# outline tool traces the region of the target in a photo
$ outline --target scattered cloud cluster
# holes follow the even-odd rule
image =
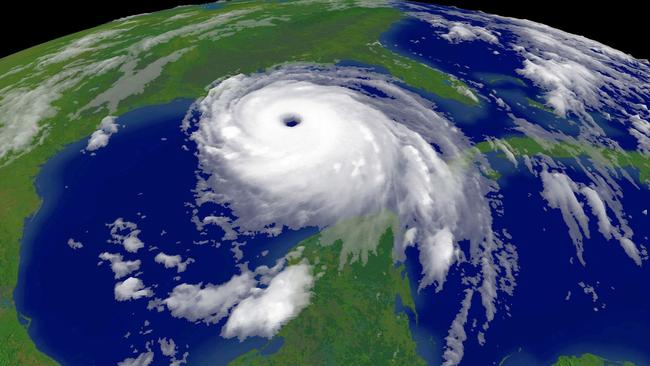
[[[67,244],[70,248],[75,250],[80,249],[84,247],[82,243],[73,239],[74,238],[70,238],[69,240],[68,238]]]
[[[110,228],[110,232],[112,239],[108,241],[118,245],[122,245],[127,252],[134,253],[145,246],[143,242],[138,237],[141,232],[137,227],[137,224],[127,221],[122,218],[118,218],[113,223],[106,225]]]
[[[445,361],[444,361],[443,366],[449,366],[458,365],[464,356],[464,349],[463,342],[468,338],[464,328],[467,321],[470,307],[474,292],[470,289],[465,291],[465,296],[462,301],[460,310],[453,321],[448,333],[447,337],[445,337],[446,345],[443,357]]]
[[[134,358],[127,358],[120,362],[118,362],[118,366],[149,366],[153,362],[154,358],[154,354],[151,350],[140,354]]]
[[[242,273],[232,276],[230,280],[218,285],[210,284],[183,284],[176,286],[166,299],[155,300],[154,308],[157,303],[166,307],[174,317],[184,318],[190,321],[211,324],[219,323],[222,319],[227,318],[221,334],[227,338],[237,337],[241,340],[254,336],[271,337],[277,333],[279,329],[308,305],[314,281],[310,265],[303,263],[286,266],[286,259],[301,256],[300,252],[292,252],[276,263],[274,267],[261,266],[251,271],[242,266]]]
[[[638,149],[645,154],[650,155],[650,122],[643,119],[637,114],[630,117],[631,127],[629,128],[629,132],[632,136],[636,138],[638,142]]]
[[[139,270],[141,264],[141,260],[127,261],[126,262],[121,254],[114,254],[106,252],[102,252],[98,257],[104,261],[109,261],[111,265],[111,268],[115,275],[115,279],[119,279]]]
[[[178,348],[174,340],[170,338],[169,339],[165,338],[159,338],[158,341],[160,348],[162,354],[170,359],[170,366],[179,366],[187,363],[187,357],[189,356],[189,352],[185,352],[183,355],[183,358],[177,358]]]
[[[455,21],[449,20],[442,16],[425,12],[413,12],[408,15],[427,22],[435,28],[442,28],[445,30],[437,32],[441,38],[445,39],[451,43],[457,43],[480,40],[490,43],[497,44],[499,43],[498,32],[494,32],[484,27],[475,25],[468,22],[460,21]]]
[[[173,339],[162,338],[158,340],[160,347],[161,351],[164,356],[173,357],[175,356],[177,352],[177,348],[175,343]]]
[[[92,134],[88,141],[86,148],[87,151],[94,151],[107,146],[111,136],[118,131],[118,126],[115,117],[111,116],[107,116],[100,122],[99,129],[92,133]]]
[[[267,287],[263,289],[256,288],[251,291],[251,295],[242,300],[233,310],[224,327],[221,334],[227,338],[237,337],[241,340],[253,336],[258,336],[270,338],[278,332],[281,326],[285,324],[309,304],[311,295],[310,291],[314,283],[310,267],[307,263],[289,266],[272,279]]]
[[[590,187],[583,184],[576,183],[564,173],[544,171],[540,174],[544,188],[542,195],[548,202],[550,207],[560,209],[563,218],[569,229],[569,234],[576,247],[578,258],[582,264],[586,264],[584,257],[583,237],[590,238],[589,219],[576,195],[580,194],[584,196],[591,209],[592,214],[597,218],[599,231],[608,241],[613,237],[617,239],[625,252],[638,266],[642,266],[642,252],[629,237],[625,236],[625,232],[630,232],[625,222],[622,223],[623,229],[613,225],[607,213],[607,207],[594,187]]]
[[[228,311],[237,303],[247,296],[257,283],[253,273],[247,271],[239,275],[234,275],[230,280],[225,283],[220,285],[182,284],[175,287],[172,292],[163,302],[174,317],[184,318],[190,321],[200,321],[208,323],[216,323],[228,315]]]
[[[153,290],[145,286],[142,280],[130,275],[140,270],[142,262],[140,259],[132,260],[125,260],[122,254],[106,252],[99,253],[100,260],[109,262],[115,279],[120,279],[127,276],[129,277],[123,281],[117,282],[114,287],[114,293],[116,301],[123,301],[134,300],[153,296]],[[111,239],[107,242],[121,245],[126,252],[134,254],[145,245],[138,237],[141,231],[137,229],[137,224],[127,221],[122,218],[117,218],[115,221],[106,225],[109,228]]]
[[[181,255],[170,255],[163,253],[165,252],[161,252],[156,255],[154,259],[156,263],[163,264],[165,268],[176,268],[177,272],[180,273],[185,271],[190,263],[194,262],[195,259],[189,258],[183,262]]]
[[[130,277],[125,280],[117,283],[114,288],[115,299],[118,301],[122,301],[133,300],[152,296],[153,292],[151,289],[146,287],[140,279],[132,277]]]
[[[574,193],[578,188],[576,184],[566,175],[561,173],[542,171],[541,177],[544,187],[542,194],[547,201],[550,207],[560,209],[564,220],[569,228],[569,234],[576,245],[577,253],[579,260],[584,263],[583,254],[583,233],[588,239],[590,235],[588,223],[588,219],[583,210],[582,206],[579,202]]]

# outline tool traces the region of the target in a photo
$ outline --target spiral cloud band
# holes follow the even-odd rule
[[[201,116],[192,138],[197,142],[201,167],[206,176],[202,199],[228,205],[236,219],[232,224],[240,232],[270,232],[274,228],[328,227],[346,218],[371,214],[387,209],[399,215],[402,233],[396,245],[395,255],[400,258],[406,245],[418,245],[423,270],[421,288],[434,283],[441,289],[450,265],[466,259],[457,242],[469,239],[471,261],[489,271],[493,267],[490,252],[494,240],[491,227],[491,214],[487,197],[489,186],[475,164],[468,163],[469,142],[448,120],[433,111],[432,105],[413,93],[406,91],[386,76],[358,68],[317,68],[306,65],[279,68],[269,72],[250,76],[238,75],[219,82],[197,106]],[[493,295],[485,302],[491,305]]]

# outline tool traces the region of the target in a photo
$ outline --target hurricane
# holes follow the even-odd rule
[[[196,142],[202,175],[199,201],[227,205],[236,218],[227,225],[241,233],[274,233],[284,227],[295,229],[310,226],[325,229],[347,219],[388,210],[398,216],[400,225],[394,248],[395,260],[405,260],[404,249],[409,246],[417,246],[422,270],[419,287],[435,286],[436,290],[442,289],[449,267],[462,263],[476,268],[479,273],[468,287],[481,290],[488,321],[493,318],[497,293],[496,272],[513,275],[500,269],[494,258],[503,245],[493,230],[490,203],[497,199],[490,194],[498,187],[485,176],[489,168],[463,133],[441,114],[437,113],[432,103],[403,87],[396,79],[367,69],[352,67],[318,67],[311,65],[292,65],[248,76],[238,75],[219,81],[195,107],[200,116],[192,139]],[[469,246],[461,248],[460,241],[469,241]]]

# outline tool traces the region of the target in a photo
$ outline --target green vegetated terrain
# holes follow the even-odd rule
[[[531,156],[543,153],[555,159],[573,159],[581,157],[586,157],[604,166],[612,168],[620,167],[625,168],[633,168],[637,173],[637,178],[640,183],[646,183],[650,178],[650,157],[638,151],[622,151],[589,145],[578,141],[572,142],[557,142],[549,141],[542,144],[534,139],[529,137],[521,136],[502,137],[502,139],[508,146],[512,153],[516,156],[521,156],[526,155]],[[481,153],[485,153],[493,151],[499,151],[498,147],[494,146],[489,142],[485,141],[475,145]],[[500,152],[501,157],[506,155]]]
[[[0,158],[0,365],[45,365],[55,363],[36,349],[25,329],[19,322],[12,295],[17,280],[20,244],[24,220],[35,212],[41,203],[32,183],[42,164],[68,144],[88,136],[106,115],[120,115],[135,108],[169,102],[177,98],[198,98],[205,94],[207,86],[214,80],[239,73],[253,73],[285,62],[304,62],[330,64],[343,60],[353,60],[387,70],[413,87],[470,105],[476,103],[456,89],[463,83],[448,75],[384,48],[378,43],[379,35],[404,16],[396,9],[343,7],[333,11],[330,4],[316,2],[305,5],[277,2],[233,2],[214,7],[183,7],[112,22],[93,29],[58,39],[0,59],[0,93],[14,90],[35,91],[39,86],[47,85],[50,92],[61,92],[50,101],[55,113],[38,121],[40,131],[29,148],[12,151]],[[103,103],[85,109],[99,94],[124,81],[125,72],[122,67],[102,72],[76,72],[57,79],[72,67],[102,60],[120,61],[124,58],[133,58],[136,66],[130,71],[140,76],[127,78],[125,85],[137,83],[138,77],[152,72],[147,67],[179,50],[184,50],[178,58],[159,67],[159,74],[126,95],[113,95],[114,105]],[[55,55],[75,41],[101,32],[120,29],[120,35],[112,35],[98,43],[110,42],[106,46],[85,50],[62,62],[41,62],[44,55]],[[210,24],[211,19],[230,12],[240,12],[237,22],[226,20],[219,24]],[[179,35],[173,32],[204,23],[200,32],[192,31]],[[67,88],[57,89],[61,82],[72,81],[79,79]],[[163,41],[152,37],[164,35]]]
[[[639,183],[644,184],[650,180],[650,156],[635,150],[619,150],[612,148],[594,145],[589,142],[582,142],[576,139],[569,138],[564,141],[546,141],[542,143],[528,136],[506,136],[500,139],[505,143],[516,158],[525,155],[532,156],[538,154],[544,154],[554,159],[573,159],[585,157],[608,168],[629,168],[635,171]],[[494,86],[500,86],[504,85],[520,88],[526,88],[527,84],[521,79],[506,75],[486,73],[476,73],[475,77]],[[557,117],[556,112],[548,106],[528,97],[524,97],[527,106]],[[481,153],[497,152],[499,157],[506,157],[500,149],[489,141],[484,141],[475,145]],[[501,177],[500,172],[492,171],[487,176],[492,179],[497,179]]]
[[[560,356],[556,362],[551,366],[634,366],[634,364],[630,362],[624,361],[611,361],[603,358],[596,355],[587,353],[580,356]]]
[[[292,259],[293,263],[305,261],[312,265],[316,280],[310,305],[280,330],[276,336],[284,341],[278,351],[266,355],[264,349],[272,344],[273,340],[260,349],[251,351],[234,360],[232,365],[426,365],[416,352],[416,344],[412,339],[407,314],[395,310],[398,296],[403,307],[414,310],[414,305],[407,276],[403,265],[394,265],[392,253],[396,224],[386,226],[381,224],[391,221],[380,215],[372,219],[377,242],[349,250],[349,245],[355,247],[354,234],[346,234],[360,226],[355,222],[342,230],[341,235],[320,234],[299,244],[302,250],[302,256]],[[363,229],[371,228],[365,221]],[[369,251],[362,253],[364,247]]]

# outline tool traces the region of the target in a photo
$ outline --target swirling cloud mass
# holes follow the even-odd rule
[[[408,239],[396,244],[398,257],[403,247],[415,243],[420,247],[423,270],[422,287],[434,283],[441,288],[448,268],[462,256],[454,242],[468,238],[477,244],[491,239],[490,210],[485,196],[489,186],[475,167],[463,158],[471,148],[465,137],[421,98],[398,87],[385,76],[354,68],[314,69],[308,66],[292,66],[253,76],[239,75],[220,82],[199,105],[201,116],[198,131],[192,136],[198,145],[202,169],[208,176],[208,189],[216,203],[228,204],[237,218],[233,225],[243,232],[260,232],[276,227],[300,228],[307,226],[328,227],[343,219],[390,209],[398,214]]]
[[[485,164],[462,133],[434,109],[430,102],[406,90],[388,76],[353,67],[319,67],[308,65],[292,65],[249,76],[239,75],[220,81],[197,106],[200,117],[192,138],[197,144],[201,171],[197,203],[213,202],[230,208],[235,219],[218,223],[227,232],[276,234],[285,227],[294,229],[311,226],[328,228],[343,220],[388,210],[397,214],[401,227],[394,246],[394,259],[403,260],[405,247],[418,246],[422,272],[419,288],[435,285],[437,291],[442,288],[448,271],[454,263],[472,266],[477,276],[463,280],[467,286],[480,291],[486,312],[486,324],[494,317],[497,286],[496,273],[501,272],[497,254],[504,246],[492,230],[491,194],[496,184],[484,177]],[[213,221],[214,216],[209,215],[198,221],[205,223]],[[461,249],[460,241],[469,241],[469,248]]]

